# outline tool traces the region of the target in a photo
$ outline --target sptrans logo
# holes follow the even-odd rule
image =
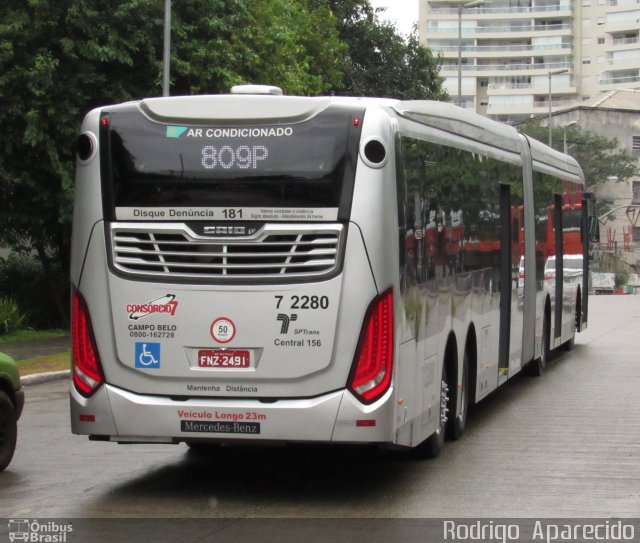
[[[166,295],[151,301],[141,304],[127,304],[126,310],[129,314],[128,318],[135,321],[150,315],[154,314],[174,317],[179,303],[176,299],[176,295],[172,294],[166,294]]]
[[[9,540],[11,543],[19,541],[35,543],[65,543],[70,541],[68,537],[73,531],[72,523],[63,524],[53,521],[39,522],[38,520],[18,519],[12,519],[8,521],[9,535]]]

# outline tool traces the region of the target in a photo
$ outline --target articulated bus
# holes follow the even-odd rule
[[[181,443],[189,445],[270,442],[362,443],[410,449],[431,457],[438,454],[446,437],[457,439],[464,431],[468,409],[520,371],[541,374],[553,349],[572,345],[575,333],[587,327],[587,273],[593,206],[578,163],[509,127],[446,103],[365,98],[283,96],[275,87],[240,86],[227,95],[153,98],[95,109],[86,116],[79,135],[71,269],[73,366],[70,390],[72,431],[94,439],[123,443]],[[578,272],[565,273],[564,263],[580,262]]]

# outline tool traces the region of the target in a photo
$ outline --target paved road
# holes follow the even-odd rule
[[[210,457],[191,454],[185,446],[124,446],[93,442],[69,432],[67,382],[57,382],[29,387],[16,456],[8,471],[0,475],[0,517],[385,517],[633,517],[640,511],[640,296],[592,297],[590,329],[579,335],[574,351],[558,359],[541,379],[517,377],[471,412],[467,433],[459,442],[449,443],[436,461],[413,461],[402,455],[355,448],[331,449],[313,447],[229,449]]]

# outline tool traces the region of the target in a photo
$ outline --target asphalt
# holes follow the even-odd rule
[[[571,352],[559,351],[543,376],[534,379],[518,374],[470,411],[466,432],[459,440],[447,444],[438,458],[424,463],[410,458],[406,451],[376,451],[365,447],[275,446],[232,446],[196,451],[181,445],[117,445],[70,434],[69,383],[61,380],[27,388],[16,453],[8,470],[0,474],[0,517],[7,519],[69,519],[74,531],[66,539],[71,543],[192,541],[226,543],[300,542],[407,543],[488,543],[545,542],[545,536],[523,527],[518,537],[457,531],[444,542],[442,525],[434,536],[417,527],[405,537],[400,526],[426,518],[450,519],[471,527],[484,518],[483,527],[508,527],[504,519],[549,520],[561,532],[570,519],[603,519],[598,524],[634,521],[636,538],[602,538],[614,543],[639,543],[640,477],[640,369],[638,354],[640,327],[640,296],[596,296],[589,299],[589,328],[578,335]],[[106,518],[99,533],[81,530],[81,521],[97,517]],[[549,542],[578,541],[589,543],[589,537],[554,536],[544,529]],[[306,522],[271,532],[272,522],[299,518]],[[7,523],[0,520],[0,543],[6,543]],[[354,527],[330,524],[344,519],[363,523]],[[235,529],[251,518],[254,531]],[[374,522],[392,522],[390,534]],[[142,414],[136,420],[141,427],[149,423]],[[205,522],[224,521],[219,530]],[[136,524],[135,517],[148,518],[147,524]],[[162,524],[168,518],[177,524]]]

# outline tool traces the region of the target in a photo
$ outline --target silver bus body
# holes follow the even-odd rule
[[[586,290],[582,273],[542,277],[568,239],[554,221],[582,211],[583,174],[574,160],[520,134],[514,129],[444,103],[367,99],[232,95],[148,99],[94,110],[83,121],[76,179],[72,260],[74,366],[70,390],[72,432],[114,442],[179,443],[252,441],[362,443],[409,447],[441,441],[444,430],[454,437],[462,431],[468,405],[481,399],[528,365],[538,364],[549,349],[572,342],[576,330],[586,327]],[[581,228],[579,254],[587,253]]]

